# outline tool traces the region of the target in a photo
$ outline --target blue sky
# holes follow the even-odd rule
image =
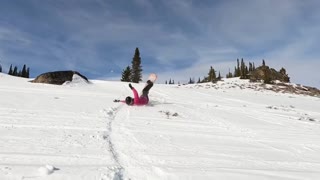
[[[237,58],[244,58],[245,62],[255,62],[257,67],[265,58],[266,64],[278,70],[282,67],[286,68],[292,82],[313,86],[320,87],[320,1],[314,0],[219,0],[26,0],[0,0],[0,63],[6,72],[10,64],[21,66],[26,63],[31,70],[31,76],[34,77],[44,72],[60,70],[76,70],[91,79],[119,80],[123,69],[130,64],[136,47],[140,49],[143,69],[145,74],[152,72],[159,73],[159,84],[171,78],[178,82],[187,82],[191,76],[197,79],[206,75],[211,65],[224,76],[230,69],[233,73]]]

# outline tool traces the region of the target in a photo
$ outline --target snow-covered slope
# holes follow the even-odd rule
[[[92,80],[92,84],[74,83],[61,86],[29,83],[27,79],[12,77],[0,73],[0,179],[53,179],[57,180],[76,179],[119,180],[130,179],[134,180],[171,179],[307,179],[320,179],[320,98],[307,96],[277,93],[261,89],[257,90],[247,82],[236,79],[229,79],[216,85],[209,84],[180,86],[155,84],[150,93],[151,103],[146,106],[138,107],[112,102],[113,99],[124,98],[131,93],[126,83],[99,81]],[[132,85],[141,91],[145,84],[141,83]]]

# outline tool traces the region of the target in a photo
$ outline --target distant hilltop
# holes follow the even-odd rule
[[[276,80],[273,84],[266,84],[262,82],[250,82],[250,80],[246,79],[241,79],[238,77],[234,77],[236,78],[224,78],[219,81],[215,83],[201,83],[190,85],[192,84],[184,85],[185,86],[189,88],[204,88],[208,89],[212,88],[218,90],[218,89],[222,90],[233,89],[241,89],[239,90],[249,89],[257,91],[266,91],[264,90],[280,93],[285,93],[301,95],[306,95],[316,97],[320,97],[320,90],[314,87],[305,86],[298,84],[281,82]]]

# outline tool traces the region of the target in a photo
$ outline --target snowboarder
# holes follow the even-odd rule
[[[127,104],[128,105],[144,105],[148,104],[149,100],[148,93],[149,95],[149,90],[152,88],[153,84],[153,82],[149,80],[148,80],[146,85],[142,91],[142,95],[139,97],[137,90],[129,83],[129,86],[130,88],[133,92],[134,97],[127,96],[125,100],[114,100],[114,102],[122,102]]]

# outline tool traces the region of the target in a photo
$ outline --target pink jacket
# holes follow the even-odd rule
[[[134,104],[132,105],[144,105],[148,104],[149,100],[148,97],[144,96],[141,96],[139,97],[138,93],[135,88],[132,88],[133,93],[134,97]],[[125,102],[124,100],[122,101],[120,102],[122,102],[126,103]]]

